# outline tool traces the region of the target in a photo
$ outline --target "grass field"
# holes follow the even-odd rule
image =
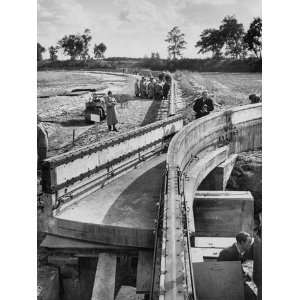
[[[183,93],[184,97],[194,97],[204,89],[208,90],[210,96],[214,97],[215,101],[225,107],[241,105],[249,103],[248,96],[253,93],[260,95],[262,90],[261,83],[262,78],[261,73],[205,73],[182,71],[184,72],[176,72],[175,77],[179,80]]]

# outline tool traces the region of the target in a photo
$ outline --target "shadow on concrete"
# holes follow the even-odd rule
[[[156,204],[159,200],[163,171],[165,167],[165,161],[155,166],[143,173],[131,184],[124,190],[122,192],[107,212],[106,216],[103,220],[103,224],[108,225],[115,225],[127,227],[127,226],[139,228],[148,228],[153,226],[157,208]]]
[[[80,127],[89,126],[93,123],[87,121],[83,119],[72,119],[68,120],[59,122],[56,122],[61,124],[61,126],[66,127],[71,127],[75,126]]]
[[[153,100],[153,101],[146,114],[143,121],[142,120],[141,126],[145,126],[146,125],[155,122],[159,110],[161,105],[161,101],[159,101]]]

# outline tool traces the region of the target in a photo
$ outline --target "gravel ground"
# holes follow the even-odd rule
[[[102,92],[112,91],[117,97],[124,96],[128,99],[128,106],[122,108],[119,103],[117,107],[119,123],[117,126],[119,132],[124,132],[155,121],[153,117],[149,116],[149,109],[153,114],[157,113],[159,106],[151,100],[145,99],[137,99],[133,95],[134,78],[130,76],[107,74],[94,71],[43,71],[38,73],[38,91],[37,112],[44,122],[43,123],[49,134],[49,157],[71,150],[73,147],[79,147],[97,141],[109,138],[117,134],[116,132],[107,132],[106,120],[96,125],[85,122],[83,113],[85,105],[89,98],[90,92],[74,92],[73,89],[95,89]],[[75,140],[73,146],[73,130],[75,130]]]
[[[89,127],[87,130],[82,133],[75,139],[74,144],[70,143],[62,147],[58,149],[54,149],[49,151],[49,156],[69,151],[72,149],[76,149],[88,144],[103,140],[108,139],[121,133],[123,133],[136,128],[142,125],[145,125],[146,114],[152,105],[153,101],[145,99],[134,99],[128,102],[128,106],[124,108],[121,108],[119,103],[116,107],[119,122],[116,126],[119,132],[109,131],[107,127],[106,121],[97,124]],[[71,141],[73,140],[69,139],[71,143]]]

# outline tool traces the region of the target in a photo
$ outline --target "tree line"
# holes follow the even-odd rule
[[[78,34],[80,33],[74,34],[66,35],[57,42],[57,45],[48,47],[50,59],[52,61],[56,61],[58,58],[58,50],[62,49],[64,54],[70,57],[71,60],[77,60],[75,59],[86,60],[91,59],[89,52],[89,48],[92,38],[90,29],[85,29],[83,34]],[[108,47],[102,42],[98,44],[95,44],[93,50],[94,58],[99,59],[104,58],[104,54]],[[40,61],[43,59],[42,54],[47,50],[39,43],[37,43],[37,60]]]
[[[261,60],[262,42],[262,21],[260,17],[254,18],[246,32],[243,24],[238,22],[235,16],[225,16],[218,28],[211,28],[203,30],[200,36],[200,40],[197,41],[195,46],[198,50],[198,54],[210,53],[213,59],[229,58],[236,59],[244,59],[252,55]],[[86,60],[91,59],[89,52],[89,48],[92,38],[90,29],[85,29],[83,34],[74,34],[66,35],[58,41],[57,45],[48,47],[48,49],[51,62],[57,60],[58,49],[62,49],[64,54],[70,57],[71,60]],[[169,31],[165,40],[168,44],[167,48],[170,60],[175,61],[183,56],[183,52],[186,47],[185,34],[183,34],[177,25]],[[104,58],[104,54],[107,48],[103,42],[95,44],[93,50],[94,58],[99,59]],[[158,64],[160,60],[159,52],[152,52],[150,58],[144,57],[149,63]],[[46,50],[43,46],[37,43],[37,57],[38,61],[42,60],[42,55]]]
[[[235,16],[226,16],[222,21],[219,28],[211,28],[203,30],[200,36],[200,40],[196,43],[195,47],[199,49],[197,54],[211,53],[214,59],[227,58],[242,59],[250,56],[248,54],[254,54],[256,58],[261,59],[262,43],[262,21],[260,17],[254,18],[250,25],[246,33],[243,24],[238,22]],[[177,25],[168,33],[165,41],[169,44],[168,48],[169,58],[175,60],[182,57],[182,53],[186,46],[187,43],[184,39],[185,34],[181,32]]]

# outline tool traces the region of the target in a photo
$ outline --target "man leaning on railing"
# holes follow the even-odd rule
[[[196,100],[193,106],[193,109],[196,113],[196,119],[200,118],[207,115],[212,111],[214,110],[214,103],[212,99],[208,97],[208,93],[207,91],[203,91],[201,97],[197,99]]]

